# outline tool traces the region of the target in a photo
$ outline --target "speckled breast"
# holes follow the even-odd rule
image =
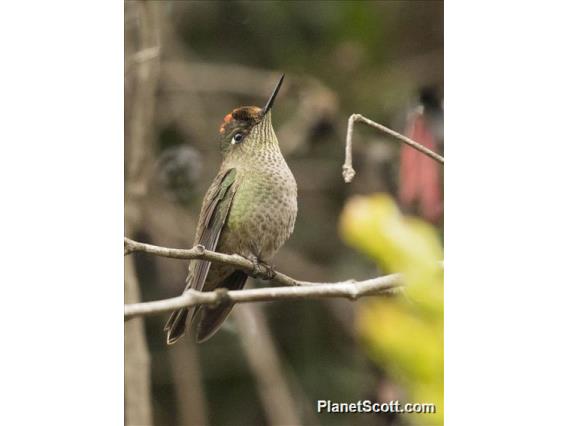
[[[238,187],[234,198],[226,225],[228,232],[223,232],[219,246],[221,251],[241,254],[245,256],[253,255],[264,261],[269,260],[290,236],[293,230],[297,212],[297,189],[295,180],[289,168],[280,154],[262,162],[256,167],[238,171],[237,177]]]

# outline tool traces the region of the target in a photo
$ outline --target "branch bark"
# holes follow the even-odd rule
[[[345,183],[350,183],[353,179],[355,175],[355,171],[352,165],[352,147],[353,127],[356,122],[360,122],[390,135],[403,142],[433,159],[443,165],[444,163],[444,158],[438,154],[430,150],[419,143],[387,127],[373,121],[359,114],[352,114],[349,119],[346,138],[345,159],[342,172]]]

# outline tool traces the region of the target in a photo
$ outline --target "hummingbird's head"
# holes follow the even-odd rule
[[[235,157],[248,156],[265,148],[270,147],[278,147],[278,142],[271,123],[271,115],[270,111],[284,79],[284,75],[282,75],[267,103],[263,109],[255,106],[246,106],[235,109],[230,113],[225,116],[219,130],[221,142],[221,150],[224,157],[230,156]]]

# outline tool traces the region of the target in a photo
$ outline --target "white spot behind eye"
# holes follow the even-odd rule
[[[231,144],[238,144],[242,142],[244,138],[244,135],[241,133],[236,133],[233,137],[231,141]]]

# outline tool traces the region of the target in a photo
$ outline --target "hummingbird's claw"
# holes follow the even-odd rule
[[[269,281],[275,278],[276,274],[272,265],[266,263],[262,263],[262,267],[263,266],[265,270],[264,269],[265,280],[269,280]]]
[[[261,261],[255,256],[251,256],[250,259],[254,265],[253,270],[250,274],[253,278],[267,280],[272,280],[276,275],[273,266]]]

